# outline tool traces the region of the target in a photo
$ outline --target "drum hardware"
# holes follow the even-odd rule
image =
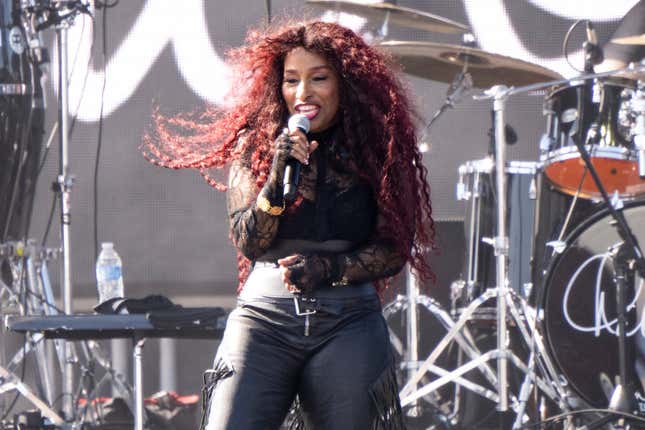
[[[4,308],[9,309],[14,308],[22,315],[43,313],[48,314],[55,312],[50,305],[55,302],[50,285],[46,261],[57,256],[58,250],[43,248],[36,245],[34,240],[30,240],[27,244],[20,242],[11,242],[0,244],[0,256],[10,265],[13,277],[11,286],[6,286],[2,295],[8,294]],[[16,390],[47,417],[51,422],[57,425],[64,425],[64,419],[50,407],[54,399],[53,376],[49,372],[49,358],[46,353],[42,335],[36,334],[27,336],[24,347],[20,349],[8,363],[0,367],[0,392]],[[41,396],[37,395],[16,373],[19,365],[32,350],[35,354],[38,372]],[[55,345],[59,363],[63,363],[62,346],[59,341]]]
[[[404,370],[407,378],[411,377],[418,369],[419,363],[419,306],[423,307],[434,316],[443,327],[447,330],[452,323],[449,315],[443,310],[438,302],[430,297],[419,293],[419,280],[411,267],[406,265],[406,294],[397,296],[395,300],[384,307],[383,314],[387,321],[396,312],[405,312],[405,343],[400,340],[396,333],[389,329],[391,343],[401,358],[400,369]],[[439,399],[435,397],[430,399],[430,403],[433,409],[445,417],[449,417],[450,411],[440,404]],[[406,410],[406,415],[414,418],[422,414],[421,405],[417,402],[412,402]]]
[[[27,92],[27,84],[0,84],[0,96],[11,95],[25,95]]]
[[[620,383],[616,385],[611,397],[609,404],[609,409],[631,413],[639,413],[635,396],[635,383],[628,375],[627,367],[629,358],[633,358],[632,354],[628,355],[626,343],[626,325],[627,321],[626,286],[628,278],[635,273],[633,265],[638,263],[634,261],[629,261],[633,256],[633,252],[628,249],[623,242],[610,251],[613,256],[615,273],[614,280],[616,296],[617,327],[619,354],[619,367]],[[642,277],[644,272],[640,272]]]
[[[390,319],[395,312],[406,311],[406,339],[410,346],[405,346],[390,327],[390,338],[395,349],[404,359],[400,365],[401,369],[406,371],[408,378],[417,373],[422,362],[418,361],[418,338],[416,332],[418,321],[414,320],[410,321],[410,315],[418,317],[418,310],[409,311],[409,306],[422,306],[433,316],[446,331],[451,330],[455,323],[449,314],[437,301],[430,297],[422,295],[417,295],[415,301],[409,301],[410,294],[397,296],[395,300],[384,307],[383,314],[386,319]],[[440,377],[449,378],[457,383],[456,390],[462,386],[492,401],[497,401],[497,395],[485,386],[458,375],[453,377],[450,371],[434,362],[429,367],[429,372]],[[466,354],[471,360],[482,354],[472,334],[467,326],[450,339],[443,338],[441,342],[455,344],[460,355]],[[444,402],[437,390],[432,390],[428,395],[418,399],[430,402],[433,408],[452,424],[456,424],[460,405],[457,397],[452,404]],[[482,367],[485,380],[490,384],[495,384],[494,370],[484,362]],[[414,416],[419,413],[420,406],[417,402],[413,401],[404,405],[408,414]],[[416,279],[412,274],[412,283]]]
[[[634,144],[637,151],[638,169],[639,178],[645,178],[645,83],[642,83],[633,95],[631,103],[631,108],[635,115],[636,116],[633,128],[633,134]]]
[[[497,286],[487,289],[470,303],[442,340],[435,348],[417,372],[403,388],[400,394],[402,405],[406,405],[450,382],[454,382],[468,372],[475,369],[483,370],[496,390],[493,397],[502,421],[509,410],[509,398],[513,409],[517,413],[514,428],[521,426],[525,417],[524,412],[530,387],[536,387],[557,404],[564,391],[560,386],[555,388],[549,379],[554,379],[554,373],[539,375],[534,369],[549,371],[554,368],[545,355],[536,353],[543,345],[532,337],[530,327],[535,325],[536,317],[531,315],[525,302],[510,290],[506,270],[509,246],[506,234],[506,192],[505,127],[503,115],[504,103],[509,88],[497,85],[487,93],[494,99],[495,121],[495,165],[497,202],[497,234],[493,239],[496,261]],[[431,383],[417,389],[419,383],[426,372],[430,371],[436,360],[450,342],[459,337],[466,324],[478,308],[491,299],[496,299],[497,348],[483,353],[479,351],[470,357],[470,361],[449,373],[440,377]],[[510,319],[520,332],[523,339],[532,349],[527,366],[509,349],[507,327]],[[508,390],[508,367],[509,361],[525,374],[525,379],[522,384],[521,397],[514,397]],[[490,360],[498,364],[496,375],[489,364]],[[566,411],[567,405],[561,404]],[[522,308],[523,316],[518,308]]]
[[[312,6],[324,8],[330,10],[363,16],[369,18],[384,21],[381,32],[383,36],[387,36],[387,27],[390,22],[394,24],[410,28],[434,32],[457,34],[469,32],[470,30],[466,25],[435,15],[425,12],[385,2],[379,3],[364,3],[352,0],[307,0],[306,3]]]

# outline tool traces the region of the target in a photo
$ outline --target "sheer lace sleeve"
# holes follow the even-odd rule
[[[405,259],[395,249],[393,244],[389,241],[385,239],[375,239],[364,246],[352,252],[340,255],[338,265],[339,274],[338,279],[334,284],[339,285],[372,281],[393,276],[399,272],[403,267],[405,263]]]
[[[260,191],[255,182],[255,178],[249,167],[244,166],[243,160],[235,160],[230,166],[227,197],[227,203],[232,239],[235,245],[245,257],[253,260],[260,256],[269,248],[277,233],[280,218],[269,214],[257,208],[256,203],[257,196]]]
[[[389,277],[398,273],[404,266],[406,259],[396,250],[394,245],[390,240],[374,235],[368,242],[353,251],[342,253],[334,253],[326,252],[307,255],[297,255],[289,261],[288,268],[291,272],[290,280],[301,289],[307,292],[318,287],[328,285],[339,286],[372,281]]]

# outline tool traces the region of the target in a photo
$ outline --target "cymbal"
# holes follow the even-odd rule
[[[630,45],[645,45],[645,32],[644,34],[624,37],[613,39],[609,42],[617,44]]]
[[[307,0],[306,3],[317,7],[323,7],[331,10],[363,16],[367,18],[380,19],[385,20],[386,18],[392,23],[407,27],[429,31],[444,33],[457,34],[469,32],[470,30],[466,25],[435,15],[428,13],[387,3],[360,3],[355,0]]]
[[[468,62],[467,71],[472,75],[474,87],[487,88],[497,84],[504,84],[508,86],[521,86],[563,78],[556,72],[526,61],[487,52],[480,49],[471,47],[439,43],[415,41],[384,41],[375,45],[389,52],[398,59],[406,73],[426,79],[450,83],[462,69],[464,64]]]
[[[630,63],[626,68],[614,71],[617,76],[637,81],[645,81],[645,59],[640,63]]]

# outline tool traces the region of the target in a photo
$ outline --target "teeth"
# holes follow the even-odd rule
[[[318,107],[314,106],[301,106],[296,109],[300,112],[310,112],[318,109]]]

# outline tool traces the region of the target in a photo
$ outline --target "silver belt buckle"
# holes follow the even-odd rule
[[[296,296],[293,297],[295,307],[296,315],[299,316],[304,316],[316,314],[317,311],[315,309],[302,311],[300,309],[299,300],[300,299]],[[310,298],[308,299],[304,296],[303,301],[317,302],[315,298]]]

